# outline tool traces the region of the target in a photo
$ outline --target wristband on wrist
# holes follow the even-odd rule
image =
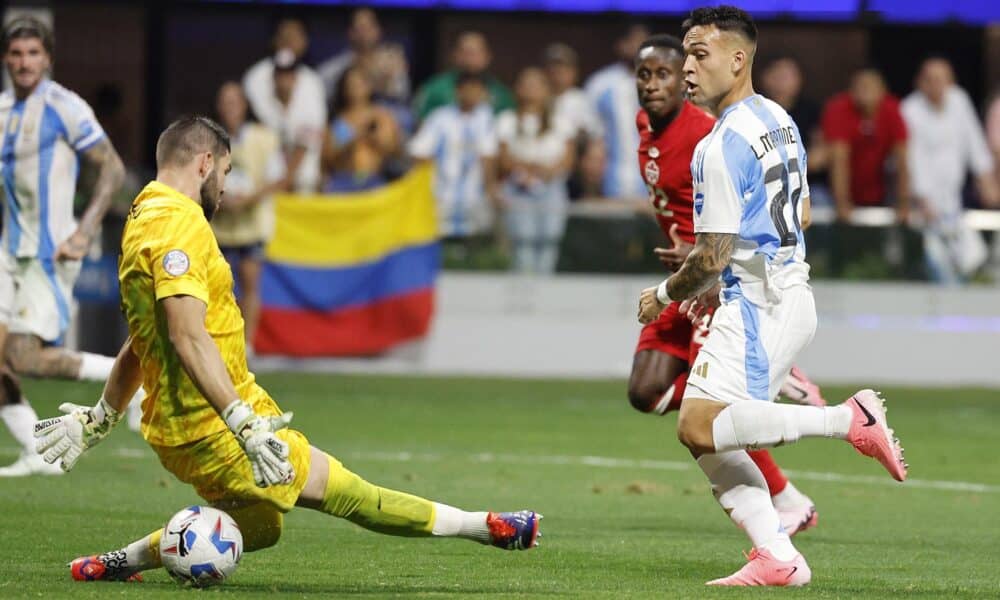
[[[666,305],[670,304],[675,301],[669,296],[667,288],[667,284],[668,280],[662,281],[657,288],[656,296],[658,300],[661,304]]]
[[[228,427],[234,434],[238,434],[246,425],[249,420],[254,416],[254,412],[248,404],[238,398],[223,410],[221,415]]]

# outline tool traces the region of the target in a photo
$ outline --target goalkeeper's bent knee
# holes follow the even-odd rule
[[[243,538],[243,548],[245,552],[251,552],[274,546],[280,538],[283,524],[283,517],[282,513],[269,504],[261,502],[234,509],[226,509],[226,511],[238,525]]]
[[[329,465],[328,479],[321,510],[329,514],[347,519],[367,529],[381,533],[400,536],[431,536],[435,516],[434,503],[420,497],[373,485],[347,469],[336,459],[328,455]]]

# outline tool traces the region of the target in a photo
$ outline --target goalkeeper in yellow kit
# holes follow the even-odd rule
[[[109,434],[140,384],[148,392],[143,404],[142,433],[166,468],[179,479],[192,485],[206,502],[228,512],[240,526],[246,552],[274,546],[281,534],[283,514],[298,505],[338,516],[380,533],[407,536],[457,536],[508,549],[527,549],[536,545],[540,515],[528,510],[509,513],[470,512],[373,485],[345,468],[338,460],[310,445],[302,433],[287,428],[293,414],[283,412],[247,369],[242,318],[234,298],[232,275],[208,223],[221,201],[230,164],[229,135],[217,123],[204,117],[186,117],[172,123],[161,135],[156,146],[157,176],[135,198],[124,230],[119,270],[123,309],[131,335],[120,352],[99,402],[91,408],[65,404],[59,408],[67,415],[40,421],[34,426],[38,449],[48,463],[58,462],[69,471],[83,453]],[[77,559],[70,564],[74,580],[138,579],[141,571],[160,567],[159,544],[162,528],[119,550]]]

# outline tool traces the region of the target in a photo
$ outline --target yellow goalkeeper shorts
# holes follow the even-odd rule
[[[249,461],[232,433],[227,430],[213,434],[196,442],[179,446],[152,446],[163,466],[180,480],[193,486],[198,494],[210,504],[222,502],[239,505],[263,501],[269,503],[282,512],[287,512],[293,508],[308,478],[310,462],[310,444],[303,434],[295,430],[283,429],[275,434],[289,445],[289,459],[295,471],[294,480],[289,484],[261,488],[256,486]]]

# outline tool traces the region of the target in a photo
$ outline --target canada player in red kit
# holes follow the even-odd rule
[[[658,224],[674,245],[670,248],[657,248],[654,252],[669,270],[676,271],[693,247],[695,239],[693,220],[693,186],[690,165],[696,144],[713,129],[715,119],[684,99],[683,65],[684,55],[682,41],[670,35],[658,35],[650,38],[641,45],[635,60],[637,90],[641,106],[636,121],[640,137],[638,152],[639,167],[646,184]],[[707,332],[709,316],[699,319],[696,326],[673,302],[662,312],[659,318],[642,329],[634,358],[628,393],[631,405],[642,412],[661,415],[679,408],[686,383],[688,370],[701,345],[700,341]],[[774,504],[780,515],[782,524],[790,535],[815,525],[818,518],[812,501],[790,484],[766,449],[748,453],[764,475]],[[807,396],[819,397],[818,389],[806,380],[797,384],[802,390],[801,397],[792,398],[801,401]]]

